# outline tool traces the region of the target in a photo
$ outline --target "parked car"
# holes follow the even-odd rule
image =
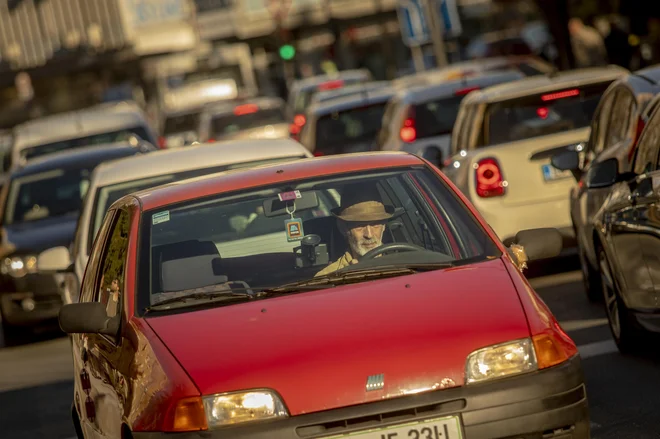
[[[62,302],[60,291],[61,276],[41,272],[36,260],[39,253],[51,247],[69,246],[72,242],[82,203],[87,190],[92,172],[101,162],[153,151],[155,147],[147,143],[137,146],[127,143],[121,143],[77,149],[48,155],[12,172],[0,196],[2,206],[0,222],[2,241],[0,245],[1,260],[0,265],[0,319],[5,343],[11,343],[23,332],[47,321],[56,319]]]
[[[443,170],[477,208],[505,243],[511,242],[519,229],[551,227],[559,229],[562,233],[567,254],[575,252],[575,237],[571,221],[568,194],[576,183],[571,173],[558,171],[551,164],[551,158],[555,153],[588,140],[592,118],[601,97],[612,82],[626,74],[627,70],[614,66],[574,70],[555,74],[531,77],[475,91],[463,99],[452,135],[452,156]]]
[[[595,232],[593,226],[594,217],[610,193],[611,187],[599,188],[588,188],[584,180],[591,167],[614,156],[619,164],[619,172],[624,173],[632,170],[632,162],[643,128],[648,122],[648,117],[658,103],[657,95],[660,91],[660,68],[654,67],[627,74],[612,84],[604,94],[592,120],[589,140],[568,151],[560,151],[553,156],[552,165],[559,170],[571,172],[579,184],[570,190],[570,213],[578,247],[585,290],[589,299],[595,301],[602,299],[602,287],[600,283],[599,263],[594,244]]]
[[[590,434],[587,399],[578,349],[525,279],[511,255],[481,217],[432,164],[407,153],[369,153],[306,159],[204,177],[125,195],[110,207],[94,244],[82,284],[81,302],[63,306],[59,316],[61,328],[73,337],[73,418],[79,437],[135,437],[283,438],[347,436],[364,439],[437,436],[442,438],[539,437],[549,433],[587,439]],[[527,248],[531,259],[560,253],[561,239],[556,230],[521,231],[517,244]],[[246,229],[231,228],[232,217],[256,213]]]
[[[89,195],[84,200],[71,251],[64,246],[47,249],[40,257],[53,263],[58,263],[57,271],[65,276],[63,296],[64,303],[78,302],[81,282],[94,240],[109,208],[116,200],[127,194],[148,188],[176,182],[204,175],[270,163],[312,157],[311,153],[300,144],[290,139],[282,140],[243,140],[220,142],[156,152],[143,157],[133,157],[102,164],[96,168],[91,177],[88,190]],[[245,217],[244,221],[248,221],[250,217]]]
[[[432,81],[399,90],[388,102],[383,118],[383,122],[377,138],[377,149],[384,151],[405,151],[420,155],[440,167],[444,166],[444,162],[450,155],[451,133],[457,118],[460,103],[466,95],[473,91],[520,79],[524,77],[523,73],[514,70],[510,71],[487,73],[477,76],[447,81]]]
[[[259,97],[235,102],[221,103],[206,107],[202,112],[200,117],[199,126],[197,130],[200,142],[206,142],[219,140],[242,139],[280,139],[289,138],[289,125],[286,119],[286,104],[282,99],[270,97]]]
[[[133,138],[157,145],[157,136],[150,126],[143,111],[136,104],[129,102],[114,102],[101,104],[81,110],[57,114],[29,121],[15,127],[13,131],[13,144],[11,153],[4,165],[4,169],[8,171],[21,166],[30,160],[61,151],[85,147],[93,145],[104,145],[117,142],[125,142]]]
[[[395,90],[391,88],[384,88],[372,91],[366,91],[358,95],[353,95],[331,100],[311,106],[305,114],[307,121],[300,135],[300,142],[316,156],[345,153],[375,151],[377,147],[377,137],[382,125],[384,112],[388,101],[394,96]]]
[[[660,303],[656,286],[660,284],[660,242],[658,238],[660,234],[660,107],[656,106],[640,138],[632,163],[632,170],[620,172],[618,158],[612,157],[592,165],[585,179],[588,188],[609,188],[609,195],[594,217],[594,229],[593,246],[598,257],[600,278],[606,313],[613,338],[622,353],[643,353],[649,350],[648,335],[660,332],[657,320]]]

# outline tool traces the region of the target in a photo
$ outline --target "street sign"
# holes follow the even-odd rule
[[[426,0],[399,0],[399,4],[397,10],[403,42],[409,47],[413,47],[431,43],[428,21],[425,15],[423,2]],[[456,0],[428,0],[438,11],[442,18],[444,30],[444,35],[454,37],[460,35],[462,31]]]

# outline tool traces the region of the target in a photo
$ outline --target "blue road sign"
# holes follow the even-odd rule
[[[431,39],[426,17],[424,11],[422,0],[399,0],[399,4],[397,10],[402,37],[404,42],[407,46],[412,47],[430,43]],[[457,9],[456,0],[429,0],[438,11],[442,18],[445,36],[455,36],[460,35],[462,29]]]

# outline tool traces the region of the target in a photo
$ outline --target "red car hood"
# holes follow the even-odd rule
[[[468,266],[355,284],[248,303],[147,319],[150,325],[189,374],[204,395],[254,388],[269,388],[278,391],[292,415],[313,412],[362,403],[440,387],[463,384],[466,357],[474,350],[485,346],[530,336],[527,321],[515,289],[502,261],[498,259]],[[384,389],[366,392],[367,376],[384,373]]]

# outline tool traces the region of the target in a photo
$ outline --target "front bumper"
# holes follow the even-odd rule
[[[309,439],[343,434],[347,435],[360,430],[383,427],[414,421],[456,415],[462,419],[463,439],[590,439],[590,426],[587,399],[579,355],[561,365],[542,371],[487,383],[448,389],[361,405],[296,416],[281,420],[221,429],[212,431],[172,434],[155,432],[133,433],[134,439],[178,438],[183,439],[227,439]]]
[[[2,283],[0,287],[0,309],[2,313],[2,317],[7,324],[17,326],[32,326],[56,318],[62,305],[62,295],[63,275],[29,274],[21,278],[15,279],[8,276],[3,276]]]

